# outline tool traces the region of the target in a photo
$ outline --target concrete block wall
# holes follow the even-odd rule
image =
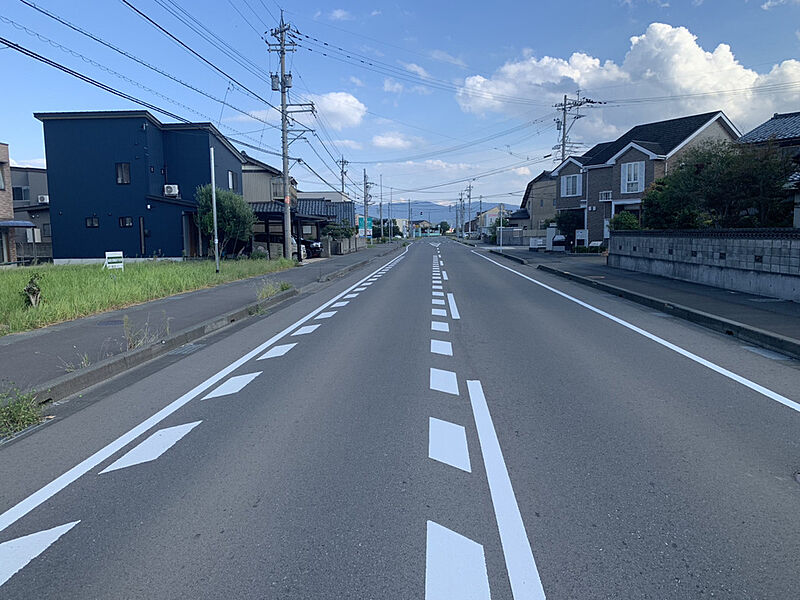
[[[609,248],[608,265],[616,267],[710,285],[721,288],[786,299],[800,301],[800,229],[771,229],[767,230],[732,230],[653,232],[612,232]]]

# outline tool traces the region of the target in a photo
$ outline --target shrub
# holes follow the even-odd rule
[[[5,391],[0,392],[0,437],[6,437],[40,422],[42,418],[41,408],[32,392],[23,393],[14,387]]]

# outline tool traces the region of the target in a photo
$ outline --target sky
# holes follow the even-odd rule
[[[637,124],[722,109],[743,134],[778,112],[800,111],[800,27],[800,0],[629,0],[494,2],[322,2],[267,0],[1,0],[0,37],[152,105],[191,120],[213,122],[223,133],[260,149],[238,145],[253,156],[280,168],[279,112],[280,94],[271,91],[269,74],[278,70],[277,56],[267,51],[282,8],[297,46],[286,58],[293,77],[290,101],[315,105],[315,113],[295,113],[297,125],[309,129],[290,145],[291,172],[303,192],[340,188],[339,159],[348,160],[346,182],[350,195],[360,198],[365,168],[374,198],[452,203],[471,185],[472,199],[519,204],[527,182],[543,170],[555,167],[557,136],[555,103],[577,94],[595,101],[569,129],[574,153],[615,138]],[[0,67],[7,83],[0,102],[0,141],[8,142],[13,164],[45,166],[42,124],[32,117],[33,112],[140,109],[134,101],[120,98],[0,44]],[[124,55],[60,23],[29,5],[45,10],[130,55]],[[137,14],[132,5],[209,62],[204,62]],[[175,120],[149,108],[164,123]]]

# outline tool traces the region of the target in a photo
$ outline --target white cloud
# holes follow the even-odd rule
[[[42,168],[46,168],[46,158],[40,158],[28,159],[20,161],[17,161],[11,157],[10,161],[10,165],[14,167],[27,167]]]
[[[411,147],[414,142],[403,134],[399,132],[388,132],[381,135],[375,135],[372,139],[372,143],[375,147],[385,149],[406,149]]]
[[[513,173],[519,176],[530,176],[531,172],[529,168],[527,167],[520,167],[513,169]]]
[[[769,10],[774,7],[783,5],[787,4],[791,4],[800,5],[800,0],[768,0],[762,4],[761,7],[764,10]]]
[[[396,80],[389,78],[384,79],[383,91],[386,92],[400,94],[404,89],[404,85],[396,81]]]
[[[354,140],[346,139],[341,140],[335,140],[334,143],[336,146],[354,150],[359,150],[363,149],[363,145],[361,143]]]
[[[436,60],[450,63],[458,66],[465,67],[466,63],[461,59],[457,58],[442,50],[434,50],[430,52],[430,57]]]
[[[362,87],[365,85],[363,81],[355,76],[351,76],[348,81],[357,87]]]
[[[414,63],[401,63],[406,70],[423,78],[430,78],[430,74],[422,67]]]
[[[582,89],[589,98],[611,102],[615,100],[653,98],[651,102],[625,105],[621,108],[601,107],[586,110],[587,117],[577,123],[573,137],[598,141],[612,138],[635,124],[713,110],[723,110],[742,131],[746,131],[768,118],[772,113],[794,110],[800,100],[800,90],[796,88],[767,94],[742,89],[800,81],[800,61],[790,59],[776,65],[767,73],[759,74],[738,62],[728,44],[720,44],[712,51],[703,50],[689,29],[653,22],[641,36],[631,37],[629,50],[621,64],[576,52],[567,59],[547,56],[538,59],[532,56],[504,64],[489,78],[478,75],[468,77],[456,97],[463,111],[474,113],[501,112],[519,115],[530,112],[531,106],[525,104],[525,98],[544,109],[561,100],[564,93],[573,94],[575,89]]]
[[[335,21],[344,21],[353,19],[352,15],[347,11],[343,9],[333,9],[329,14],[329,19]]]
[[[348,127],[354,127],[360,125],[368,108],[351,94],[344,92],[331,92],[320,95],[311,95],[310,97],[317,110],[325,120],[333,129],[338,131]]]
[[[378,9],[374,9],[370,14],[370,16],[380,16],[382,13],[382,11]]]

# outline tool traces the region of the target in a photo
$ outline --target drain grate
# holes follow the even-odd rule
[[[196,344],[190,343],[179,347],[173,350],[168,352],[167,355],[188,355],[193,353],[199,350],[205,346],[205,344]]]

